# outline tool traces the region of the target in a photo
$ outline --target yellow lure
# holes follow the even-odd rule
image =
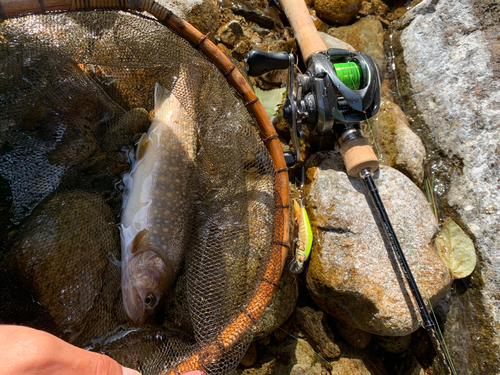
[[[305,263],[309,256],[311,250],[313,238],[310,224],[306,210],[301,201],[294,200],[294,217],[295,225],[294,232],[293,249],[294,257],[289,266],[290,271],[294,273],[299,273],[303,271]]]

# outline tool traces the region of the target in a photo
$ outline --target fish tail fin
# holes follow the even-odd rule
[[[170,96],[171,92],[158,83],[156,83],[155,88],[154,99],[155,113],[158,113],[161,109],[167,100]]]

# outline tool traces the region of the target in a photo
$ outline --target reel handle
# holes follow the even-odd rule
[[[259,76],[268,72],[275,70],[284,70],[289,68],[290,62],[290,58],[288,52],[280,52],[270,53],[257,50],[252,50],[245,56],[245,65],[248,75],[254,77]]]

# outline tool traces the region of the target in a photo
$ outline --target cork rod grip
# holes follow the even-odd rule
[[[340,150],[348,175],[355,178],[360,177],[359,174],[363,169],[368,168],[375,172],[379,166],[379,161],[367,139],[365,138],[359,138],[346,143],[341,146]]]
[[[327,49],[325,44],[321,38],[313,22],[304,0],[278,0],[285,13],[291,25],[303,56],[303,61],[307,63],[310,56],[316,52],[322,51],[326,51]]]

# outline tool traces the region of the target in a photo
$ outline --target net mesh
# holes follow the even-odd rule
[[[245,106],[221,73],[184,39],[147,16],[117,11],[101,12],[97,11],[21,17],[0,23],[0,253],[0,324],[22,324],[47,331],[75,345],[110,355],[122,364],[150,375],[199,367],[209,374],[225,374],[233,372],[249,345],[254,324],[274,287],[268,280],[275,280],[281,268],[276,228],[283,220],[275,206],[280,201],[274,164]],[[196,126],[197,146],[193,183],[188,187],[195,213],[188,228],[184,265],[168,295],[156,325],[138,327],[127,318],[121,295],[120,242],[119,224],[124,186],[123,177],[130,170],[133,146],[148,129],[153,117],[155,83],[172,91]]]

